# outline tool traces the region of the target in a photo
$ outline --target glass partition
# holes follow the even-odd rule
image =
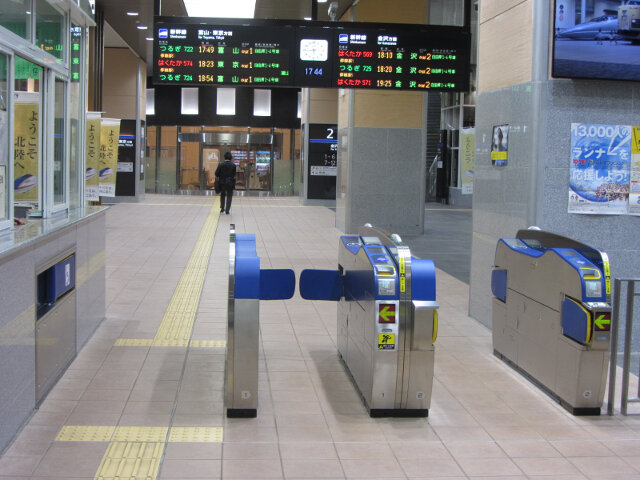
[[[157,160],[157,127],[153,126],[147,128],[147,132],[146,137],[147,137],[145,157],[145,191],[152,193],[156,192],[156,181],[157,183],[156,174],[157,170],[156,166]]]
[[[30,8],[31,0],[17,0],[5,1],[7,0],[1,2],[0,26],[5,28],[25,39],[29,39],[31,36],[30,30],[31,20],[31,15]]]
[[[35,0],[36,18],[36,45],[44,51],[59,59],[64,59],[64,50],[65,38],[64,34],[65,16],[44,0]]]
[[[54,132],[54,160],[53,183],[54,205],[66,204],[66,175],[67,171],[66,164],[66,146],[67,142],[66,119],[65,113],[67,96],[66,93],[66,87],[67,83],[63,80],[56,77],[55,81]]]
[[[161,193],[175,193],[177,189],[177,183],[176,179],[177,175],[177,126],[165,126],[161,128],[161,135],[160,137],[161,143],[157,175],[157,188],[156,192]]]
[[[8,113],[9,107],[8,103],[9,85],[9,56],[0,52],[0,230],[9,227],[8,221],[11,217],[9,209],[9,180],[8,176],[10,171],[9,156],[10,149],[9,136],[9,122]]]

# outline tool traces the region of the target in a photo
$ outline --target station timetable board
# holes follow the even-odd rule
[[[220,19],[185,17],[156,17],[154,27],[153,83],[161,85],[208,86],[355,88],[398,90],[468,91],[469,87],[470,36],[468,30],[454,26],[293,21]]]

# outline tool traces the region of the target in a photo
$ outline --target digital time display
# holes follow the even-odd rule
[[[392,24],[392,26],[360,23],[274,21],[217,19],[220,23],[209,23],[211,19],[171,17],[156,17],[154,43],[153,83],[158,84],[185,85],[346,88],[363,88],[397,90],[419,90],[464,91],[469,89],[469,61],[470,33],[461,27]]]

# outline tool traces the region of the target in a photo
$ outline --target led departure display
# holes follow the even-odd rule
[[[154,33],[154,57],[153,80],[155,84],[274,87],[364,88],[396,90],[419,90],[464,91],[469,89],[469,33],[461,27],[387,24],[339,23],[264,21],[243,21],[225,20],[220,23],[208,23],[212,19],[200,19],[169,17],[156,17]]]

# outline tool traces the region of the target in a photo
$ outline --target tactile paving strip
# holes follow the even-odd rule
[[[220,443],[223,439],[223,427],[172,427],[169,436],[169,442],[183,442],[187,443],[192,442],[197,442]]]
[[[165,442],[167,435],[168,427],[154,427],[118,426],[115,430],[112,441],[117,442]]]
[[[226,340],[192,340],[190,344],[191,347],[202,348],[226,348]]]
[[[93,480],[140,479],[151,480],[155,479],[158,473],[160,462],[164,449],[165,444],[157,442],[114,442],[109,445],[96,474]]]
[[[122,338],[115,341],[115,346],[151,346],[153,343],[153,339],[128,339]]]
[[[79,426],[64,426],[56,437],[56,441],[81,442],[106,442],[110,441],[114,432],[117,427],[111,426]]]

